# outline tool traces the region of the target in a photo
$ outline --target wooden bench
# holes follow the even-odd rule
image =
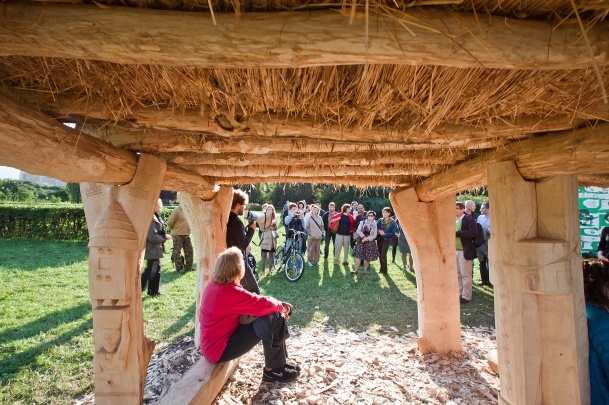
[[[203,358],[200,358],[181,379],[173,384],[165,394],[158,400],[158,405],[183,405],[190,404],[203,405],[212,404],[226,381],[232,374],[240,359],[237,359],[227,362],[215,364],[209,362]]]

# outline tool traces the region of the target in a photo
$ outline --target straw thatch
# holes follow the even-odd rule
[[[15,55],[0,57],[0,90],[55,118],[78,123],[82,129],[123,149],[156,154],[213,182],[230,184],[261,181],[317,181],[365,186],[363,180],[382,185],[407,185],[512,142],[555,131],[568,131],[609,119],[609,109],[603,103],[609,82],[609,68],[597,61],[585,69],[558,70],[461,68],[427,65],[369,64],[299,68],[206,68],[116,63],[103,61]],[[485,16],[503,16],[507,19],[550,21],[553,27],[581,22],[586,29],[605,20],[609,10],[608,1],[576,2],[576,10],[569,1],[444,1],[432,0],[372,2],[282,1],[118,0],[94,2],[100,7],[119,6],[201,13],[234,13],[240,19],[244,13],[264,11],[276,12],[332,9],[347,15],[367,13],[370,18],[382,14],[401,19],[412,7],[442,9],[457,13],[474,13],[482,24]]]

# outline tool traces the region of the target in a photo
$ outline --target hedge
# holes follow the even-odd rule
[[[88,240],[88,230],[82,205],[70,204],[57,204],[30,205],[18,204],[0,204],[0,238],[4,239],[15,238],[71,240]],[[164,209],[161,216],[166,220],[172,211],[173,207],[169,209]]]

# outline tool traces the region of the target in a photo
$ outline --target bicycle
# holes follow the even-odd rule
[[[307,233],[300,231],[293,231],[291,235],[288,239],[291,240],[290,247],[286,250],[284,246],[279,247],[274,254],[274,270],[279,271],[282,267],[288,281],[295,282],[301,278],[304,272],[304,259],[301,253],[298,251],[299,241]],[[286,239],[286,241],[286,247],[288,244]]]

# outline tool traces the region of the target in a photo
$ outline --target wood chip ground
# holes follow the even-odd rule
[[[490,370],[486,357],[488,351],[496,348],[495,331],[487,328],[466,328],[462,330],[463,352],[441,356],[436,354],[420,355],[416,346],[416,333],[403,335],[394,327],[379,330],[374,333],[331,329],[290,327],[291,336],[288,342],[289,362],[299,364],[302,369],[299,379],[291,384],[265,383],[261,381],[263,361],[262,348],[260,344],[242,358],[236,370],[217,397],[216,404],[226,405],[243,404],[271,404],[275,405],[308,404],[496,404],[499,393],[499,377]],[[201,357],[189,336],[158,350],[151,359],[146,381],[144,404],[151,405]]]

